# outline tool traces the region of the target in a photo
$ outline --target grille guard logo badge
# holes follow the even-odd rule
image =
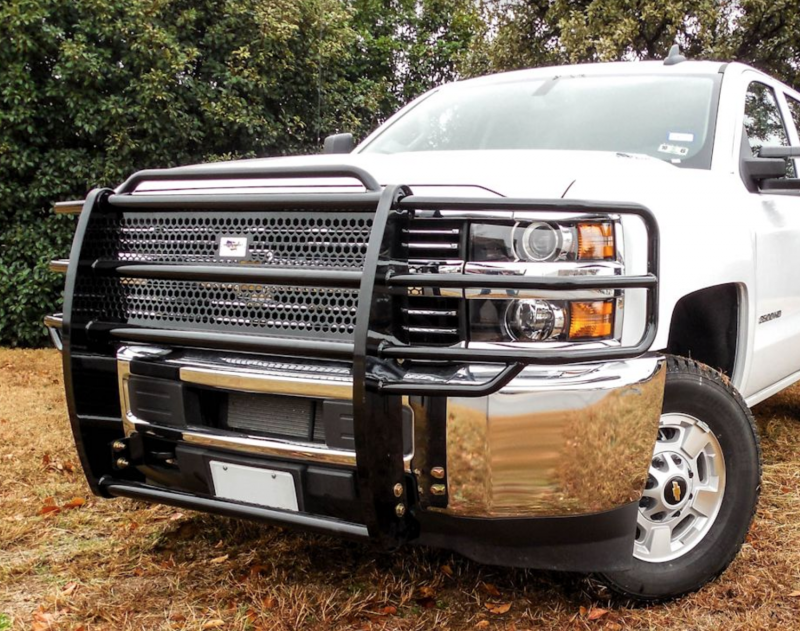
[[[220,258],[229,258],[233,257],[238,258],[245,258],[248,254],[248,237],[231,236],[222,235],[219,241],[219,247],[218,254]]]

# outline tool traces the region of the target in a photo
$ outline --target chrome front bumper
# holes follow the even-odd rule
[[[640,499],[656,437],[663,396],[665,368],[663,357],[650,355],[635,359],[573,366],[529,367],[499,391],[485,397],[404,397],[403,405],[413,410],[413,452],[404,454],[404,470],[418,490],[418,508],[455,516],[484,517],[544,517],[600,513]],[[125,436],[138,432],[153,433],[153,424],[132,414],[128,393],[131,360],[145,356],[177,366],[182,383],[222,390],[346,400],[352,398],[352,377],[344,371],[318,371],[297,365],[295,371],[280,370],[281,363],[225,357],[206,362],[197,358],[170,360],[168,348],[131,347],[120,350],[117,366]],[[181,429],[181,441],[197,447],[307,464],[357,468],[357,452],[297,441],[249,435],[231,436],[192,426]],[[490,381],[498,372],[497,366],[474,366],[439,382],[443,392],[458,386]],[[428,375],[426,384],[437,383]]]

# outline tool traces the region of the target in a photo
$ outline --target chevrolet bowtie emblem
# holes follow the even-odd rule
[[[672,491],[675,502],[680,502],[681,498],[681,489],[680,485],[677,481],[673,480],[672,485]]]

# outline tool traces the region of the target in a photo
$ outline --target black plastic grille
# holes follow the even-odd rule
[[[78,280],[74,306],[75,314],[85,320],[125,323],[153,328],[171,328],[201,330],[224,330],[277,335],[337,339],[352,338],[355,326],[358,292],[354,290],[170,280],[102,277],[83,277]]]
[[[228,212],[169,211],[110,213],[96,219],[87,234],[84,256],[96,260],[142,262],[239,264],[243,260],[218,257],[221,237],[249,236],[247,261],[278,267],[298,266],[345,269],[362,269],[372,223],[372,214],[335,209],[327,212],[270,211],[235,214]]]

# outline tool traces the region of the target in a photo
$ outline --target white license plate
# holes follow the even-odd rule
[[[297,494],[294,477],[289,473],[281,471],[243,466],[235,464],[216,461],[210,461],[210,467],[215,495],[220,498],[285,510],[298,511]]]

